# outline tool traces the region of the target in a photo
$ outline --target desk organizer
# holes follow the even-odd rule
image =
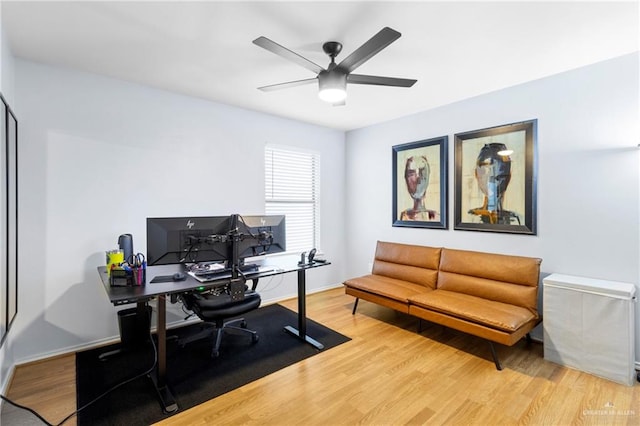
[[[138,286],[145,285],[146,279],[146,266],[142,266],[138,267],[113,267],[110,272],[109,279],[110,286],[115,287]]]

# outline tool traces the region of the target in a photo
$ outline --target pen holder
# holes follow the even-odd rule
[[[138,267],[120,266],[114,266],[111,268],[109,278],[110,286],[115,287],[136,286],[145,285],[146,279],[146,265],[144,264]]]

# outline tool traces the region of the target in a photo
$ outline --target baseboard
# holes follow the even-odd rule
[[[2,382],[0,389],[0,394],[4,395],[6,396],[11,384],[15,373],[15,365],[11,365],[7,372],[7,379]],[[0,399],[0,412],[1,414],[5,402],[4,400]]]
[[[282,302],[287,301],[293,299],[297,299],[297,291],[277,298],[269,299],[263,299],[262,305],[268,305]],[[337,284],[332,284],[310,290],[308,290],[306,294],[309,295],[333,289],[343,287],[342,283]]]
[[[98,348],[120,342],[120,336],[112,336],[102,339],[96,340],[82,344],[70,346],[29,358],[24,358],[16,362],[16,365],[21,365],[33,363],[48,359],[54,358],[60,356],[64,356],[69,354]],[[187,325],[201,321],[197,318],[192,319],[167,323],[167,330],[181,326]],[[155,326],[150,328],[152,333],[157,331]]]
[[[102,346],[106,346],[120,341],[120,336],[113,336],[81,344],[70,346],[53,351],[37,355],[37,356],[23,358],[17,361],[11,366],[12,372],[16,365],[23,365],[73,353],[97,348]],[[268,305],[292,299],[297,297],[297,291],[277,298],[263,300],[262,305]],[[167,329],[175,328],[193,323],[200,322],[199,318],[195,317],[191,319],[175,321],[167,323]],[[343,284],[334,284],[307,291],[307,295],[313,294],[332,289],[341,287]],[[156,327],[152,327],[152,332],[156,331]]]
[[[14,373],[16,365],[26,364],[52,358],[58,356],[68,355],[68,354],[91,349],[119,342],[119,335],[110,337],[64,348],[54,351],[29,358],[25,358],[18,361],[10,367],[9,374],[10,379],[2,383],[2,394],[4,395],[9,386],[9,384]],[[278,303],[297,298],[297,291],[277,298],[263,300],[262,305],[268,305]],[[199,319],[194,318],[189,320],[183,320],[171,322],[167,324],[167,329],[175,328],[193,323],[199,322]],[[318,293],[325,291],[342,287],[342,283],[338,283],[316,288],[308,291],[307,295]],[[640,359],[633,364],[636,371],[640,371]],[[533,340],[540,343],[543,343],[541,339],[535,338]],[[155,326],[152,330],[155,331]]]
[[[44,353],[31,357],[26,357],[16,361],[15,365],[21,365],[33,363],[48,359],[66,355],[77,352],[108,345],[119,341],[119,336],[114,336],[85,343],[61,348],[57,350]]]

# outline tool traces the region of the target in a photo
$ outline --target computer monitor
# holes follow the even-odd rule
[[[234,270],[244,267],[244,258],[286,251],[285,215],[242,216],[235,214],[229,216],[197,217],[147,218],[147,264],[154,265],[189,263],[225,262],[225,267]]]
[[[229,255],[228,248],[228,243],[225,237],[230,229],[230,216],[216,216],[214,217],[180,217],[158,218],[147,218],[147,251],[146,256],[148,265],[156,265],[226,261]]]
[[[239,259],[286,251],[285,215],[266,215],[244,216],[238,215],[238,230],[245,236],[238,243],[238,255]]]

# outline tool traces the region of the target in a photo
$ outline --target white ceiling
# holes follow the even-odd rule
[[[258,1],[254,2],[208,1],[186,2],[149,1],[137,2],[114,1],[34,2],[1,0],[2,26],[13,54],[20,58],[87,71],[215,101],[342,130],[355,129],[637,51],[639,46],[639,18],[638,1],[614,2],[506,2],[414,1],[410,2],[336,1]],[[333,39],[344,44],[337,63],[385,26],[401,31],[402,37],[357,69],[357,73],[418,79],[412,89],[356,85],[348,86],[347,106],[333,107],[317,99],[317,86],[309,85],[271,92],[257,91],[258,86],[314,77],[310,71],[253,44],[251,40],[263,35],[323,66],[328,65],[329,59],[322,51],[322,43]]]

